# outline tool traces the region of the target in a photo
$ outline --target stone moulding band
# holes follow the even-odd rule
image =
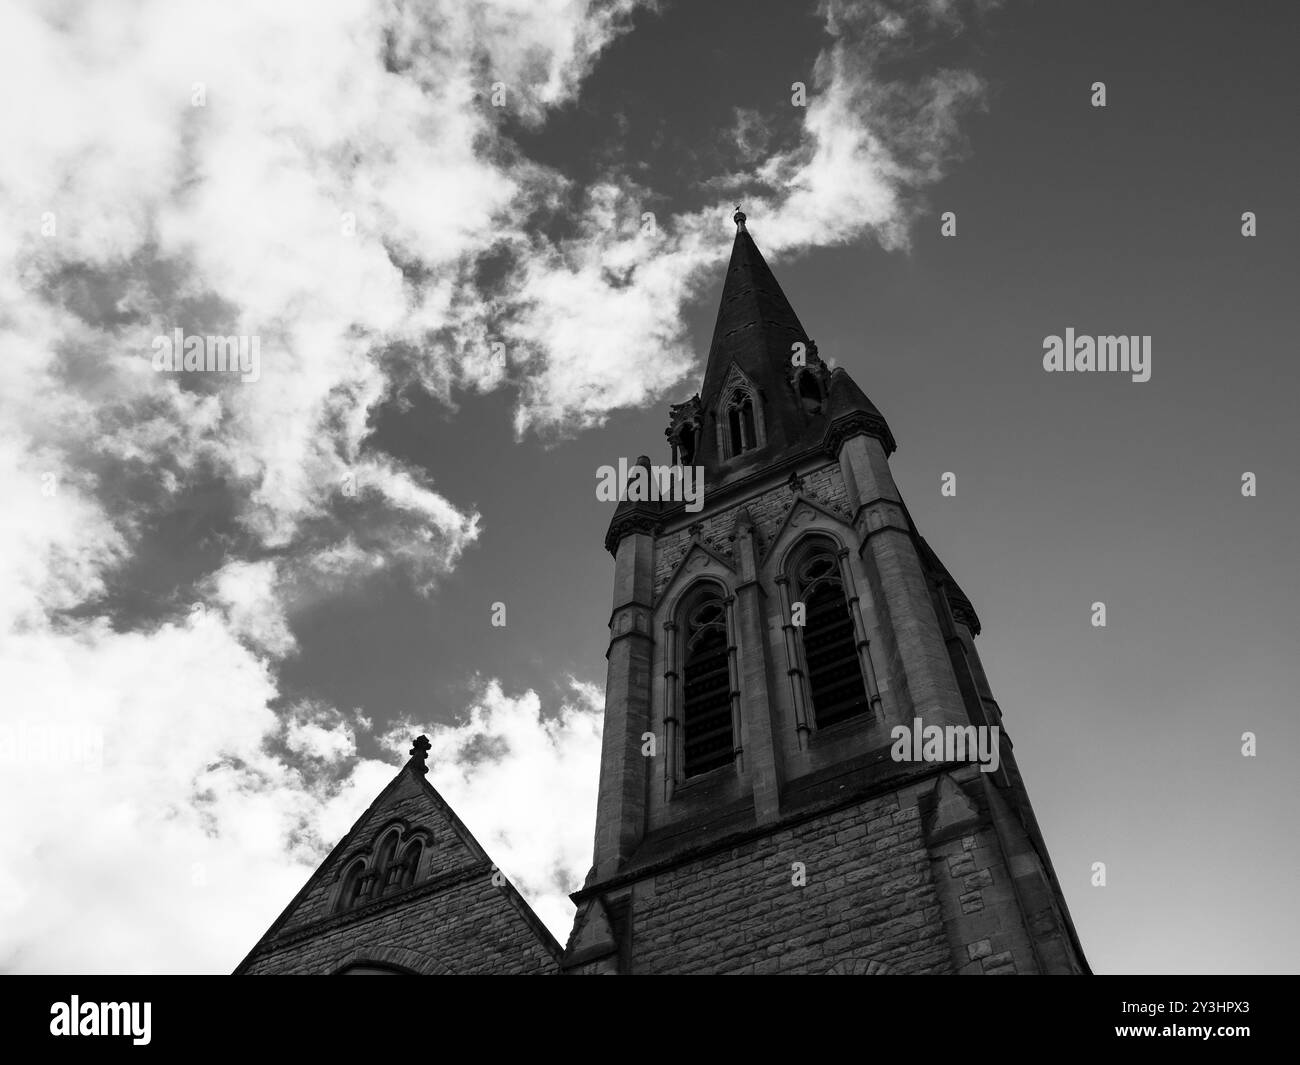
[[[455,870],[427,880],[405,891],[381,897],[360,907],[329,916],[294,929],[264,943],[251,960],[269,955],[334,928],[362,921],[407,903],[412,899],[471,882],[481,877],[489,879],[492,873],[492,864],[486,861],[467,868]]]

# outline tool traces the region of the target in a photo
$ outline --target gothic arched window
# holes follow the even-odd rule
[[[417,839],[407,843],[403,851],[398,880],[398,887],[403,889],[412,885],[415,881],[423,851],[423,844]]]
[[[801,557],[795,568],[794,579],[796,598],[804,604],[804,624],[801,628],[808,690],[814,720],[819,729],[870,711],[870,706],[857,645],[854,623],[833,550],[820,545]]]
[[[730,669],[730,654],[725,606],[720,591],[710,586],[687,607],[684,626],[683,775],[689,778],[732,763],[734,755]]]
[[[400,871],[394,861],[399,839],[399,831],[395,828],[385,834],[378,849],[375,864],[375,886],[373,894],[378,896],[386,893],[393,887]]]
[[[431,838],[425,830],[417,828],[412,832],[404,823],[389,823],[375,839],[368,851],[358,856],[347,865],[340,881],[334,905],[335,913],[361,906],[386,894],[398,892],[414,885],[420,876],[420,866],[426,847],[431,844]]]
[[[727,417],[729,454],[735,456],[758,446],[753,399],[748,391],[738,391],[730,398]]]
[[[363,860],[358,859],[349,868],[345,874],[335,910],[341,911],[353,908],[362,901],[362,896],[366,881],[366,866]]]

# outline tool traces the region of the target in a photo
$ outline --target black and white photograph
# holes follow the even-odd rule
[[[5,1021],[40,1045],[167,1049],[187,986],[255,1010],[268,985],[229,976],[1078,975],[1113,981],[1029,984],[1035,1002],[1077,1002],[1058,1038],[1248,1044],[1265,1030],[1261,978],[1298,973],[1300,530],[1300,5],[1256,0],[1,0],[0,37],[0,971],[37,995]],[[314,1003],[322,1024],[356,984],[278,982],[284,1002]],[[869,1009],[927,1025],[911,985],[886,981]],[[364,991],[409,1016],[427,984]]]

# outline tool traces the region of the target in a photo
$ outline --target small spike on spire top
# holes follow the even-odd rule
[[[427,758],[428,753],[431,748],[431,744],[426,735],[421,735],[416,738],[410,751],[411,763],[418,772],[423,775],[428,773]]]
[[[747,216],[742,210],[740,204],[736,204],[733,220],[736,224],[739,231],[746,231],[746,222]]]

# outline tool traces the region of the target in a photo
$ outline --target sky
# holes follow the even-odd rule
[[[1096,973],[1293,972],[1300,942],[1291,902],[1297,854],[1296,474],[1297,88],[1292,52],[1300,14],[1288,3],[637,2],[568,0],[10,3],[0,7],[0,69],[11,106],[0,111],[0,972],[230,972],[427,732],[433,743],[430,778],[562,942],[591,856],[612,565],[602,545],[612,506],[595,498],[597,469],[645,453],[666,462],[667,407],[697,391],[732,237],[735,202],[824,359],[846,368],[886,416],[900,447],[890,464],[916,523],[979,611],[978,645],[1087,956]],[[1065,332],[1151,336],[1152,378],[1043,372],[1043,338]],[[156,370],[156,339],[183,334],[258,337],[258,375]]]

